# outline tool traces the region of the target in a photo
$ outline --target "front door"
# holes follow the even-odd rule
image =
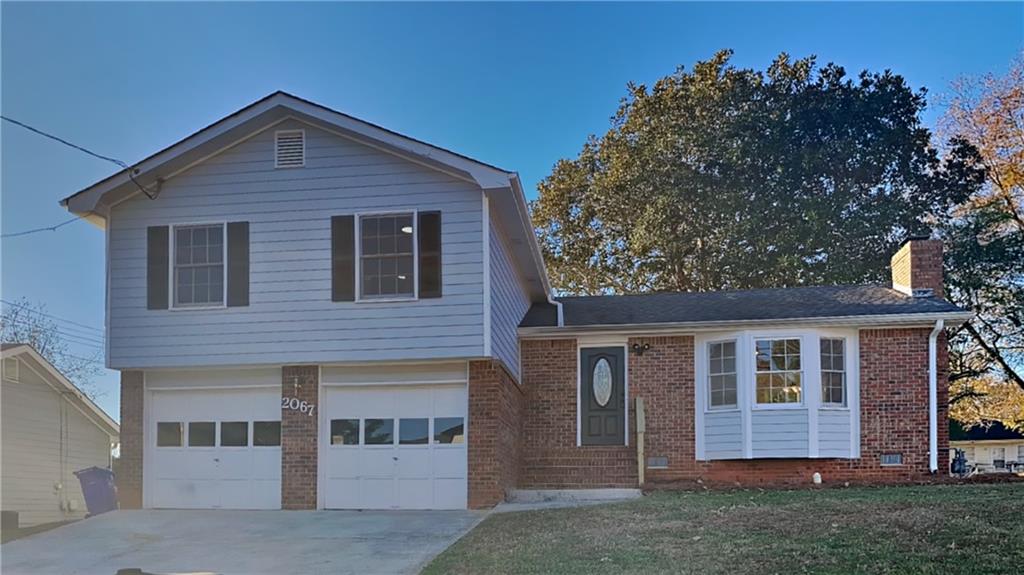
[[[600,348],[582,348],[580,352],[581,378],[581,441],[583,445],[625,445],[625,413],[626,405],[625,382],[625,349],[621,347],[602,347]]]

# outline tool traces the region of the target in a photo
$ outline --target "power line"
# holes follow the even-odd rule
[[[104,333],[103,329],[93,327],[57,316],[33,309],[28,303],[14,303],[0,298],[0,302],[9,306],[26,309],[33,313],[55,320],[98,332]]]
[[[150,199],[155,199],[155,195],[150,194],[135,178],[136,169],[121,160],[100,154],[91,150],[12,118],[0,114],[0,119],[9,122],[41,136],[55,141],[94,157],[114,164],[126,171],[128,178],[142,193]],[[85,216],[79,216],[53,226],[45,227],[13,233],[0,235],[0,238],[12,238],[45,231],[54,231],[63,226],[79,219]]]
[[[14,233],[0,234],[0,238],[10,238],[22,236],[45,231],[54,231],[66,225],[77,221],[84,216],[77,216],[53,226],[37,228]]]
[[[103,347],[104,341],[100,339],[95,339],[91,336],[67,332],[60,329],[61,326],[57,326],[56,332],[63,337],[68,338],[70,342],[86,345],[91,345],[97,347]],[[8,321],[21,326],[30,328],[37,325],[30,321],[19,319],[6,319],[3,321]]]

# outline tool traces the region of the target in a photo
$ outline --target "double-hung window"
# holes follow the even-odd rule
[[[756,361],[756,404],[800,404],[802,400],[801,341],[797,338],[787,338],[783,339],[755,339]]]
[[[824,338],[820,338],[820,354],[822,401],[823,405],[833,407],[845,407],[847,403],[846,394],[845,359],[845,340],[841,338]]]
[[[207,306],[219,306],[224,304],[225,291],[224,286],[225,273],[224,256],[224,224],[204,225],[174,226],[173,278],[174,284],[174,307]]]
[[[709,374],[709,407],[714,408],[727,408],[736,407],[737,403],[736,343],[735,341],[711,342],[708,347]]]
[[[415,234],[413,213],[400,214],[361,216],[359,221],[360,233],[360,297],[365,299],[384,298],[411,298],[415,296]]]

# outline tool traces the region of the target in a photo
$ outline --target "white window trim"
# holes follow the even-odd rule
[[[305,129],[299,128],[289,129],[275,130],[274,135],[274,151],[275,169],[292,169],[305,167],[307,141],[306,138]],[[300,165],[289,165],[281,166],[278,151],[278,136],[283,133],[299,133],[302,137],[302,160]]]
[[[169,311],[194,311],[227,309],[228,271],[228,251],[227,220],[219,220],[169,224],[169,242],[168,283]],[[175,279],[175,270],[176,230],[179,228],[205,226],[213,226],[218,225],[222,226],[223,250],[222,261],[223,275],[221,304],[217,305],[204,304],[196,305],[181,305],[177,303]]]
[[[843,342],[843,390],[844,402],[843,404],[827,402],[822,399],[820,409],[824,410],[839,411],[849,411],[849,388],[848,384],[849,374],[848,364],[849,358],[849,338],[845,337],[833,337],[822,334],[819,338],[819,368],[818,372],[819,382],[819,391],[824,382],[820,380],[822,371],[824,371],[820,364],[820,340],[825,339],[839,340]],[[828,371],[835,373],[832,369]]]
[[[582,441],[581,414],[582,404],[582,394],[581,390],[582,370],[581,353],[583,349],[594,348],[621,347],[624,353],[623,375],[625,400],[624,419],[624,446],[630,446],[630,439],[629,414],[630,408],[629,371],[629,352],[628,339],[620,338],[587,337],[577,339],[576,354],[575,360],[577,364],[576,393],[576,447],[602,447],[600,446],[583,446]]]
[[[716,413],[740,411],[740,389],[741,385],[740,346],[738,339],[734,338],[725,338],[706,341],[703,347],[704,359],[707,366],[704,375],[705,394],[708,399],[707,404],[707,411]],[[736,391],[736,403],[732,405],[712,406],[710,400],[710,380],[711,376],[710,367],[710,346],[716,344],[730,343],[734,344],[735,355],[734,359],[735,363]]]
[[[419,264],[418,209],[412,209],[367,212],[358,212],[354,213],[355,221],[354,227],[355,269],[355,303],[390,303],[419,301]],[[363,217],[411,215],[412,219],[413,261],[413,296],[363,297],[362,292],[362,262],[363,256],[361,252],[361,226]]]
[[[695,456],[698,461],[707,461],[705,441],[705,421],[707,416],[734,413],[740,413],[741,440],[740,459],[754,459],[752,443],[753,421],[755,413],[792,410],[806,412],[808,424],[807,458],[836,457],[832,455],[819,455],[819,414],[823,412],[844,412],[848,414],[850,432],[849,455],[842,455],[843,459],[860,459],[859,329],[825,328],[743,330],[700,333],[694,337],[695,379],[695,392],[694,410],[695,432]],[[755,405],[756,381],[756,370],[754,341],[758,339],[781,339],[786,338],[801,338],[801,370],[804,375],[802,404]],[[737,409],[709,408],[709,385],[708,344],[730,340],[737,341]],[[821,404],[820,353],[820,338],[845,339],[845,358],[847,407],[829,407]]]
[[[753,334],[751,338],[750,348],[754,358],[751,365],[751,387],[752,410],[757,411],[785,410],[806,409],[808,404],[807,375],[806,338],[802,335],[795,334],[765,335]],[[758,372],[756,364],[756,341],[761,340],[786,340],[795,339],[799,341],[800,349],[801,368],[798,372],[801,380],[800,401],[792,403],[758,403],[757,398],[756,375],[760,373],[790,373],[794,370]]]

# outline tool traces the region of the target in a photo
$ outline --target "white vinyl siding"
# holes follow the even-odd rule
[[[84,517],[87,511],[79,481],[73,472],[94,466],[108,468],[111,463],[111,439],[105,432],[66,400],[23,362],[21,366],[20,383],[4,381],[0,414],[2,444],[0,451],[2,455],[0,483],[2,490],[0,494],[4,510],[18,511],[20,524],[25,526]]]
[[[752,414],[752,458],[797,458],[808,457],[809,453],[808,444],[809,430],[808,425],[808,415],[806,409],[787,409],[783,410],[754,410]]]
[[[496,225],[496,218],[492,217],[490,234],[491,302],[491,323],[492,355],[501,360],[516,378],[520,378],[519,367],[519,345],[517,333],[518,326],[530,306],[530,300],[515,270],[504,235]]]
[[[155,201],[139,195],[113,208],[109,222],[109,362],[112,369],[479,357],[483,352],[483,291],[482,190],[475,185],[353,141],[291,120],[270,128],[167,181]],[[412,211],[438,210],[442,211],[443,298],[401,302],[331,302],[331,215]],[[146,226],[213,221],[248,221],[250,225],[250,306],[208,310],[146,310]],[[297,171],[274,168],[274,130],[305,128],[305,167]]]
[[[705,446],[707,459],[738,459],[743,457],[742,415],[737,409],[732,411],[710,411],[705,416]]]

